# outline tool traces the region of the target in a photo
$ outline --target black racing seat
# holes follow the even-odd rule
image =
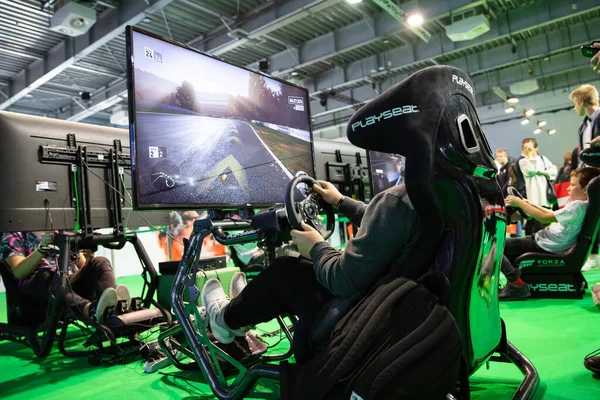
[[[348,138],[354,145],[367,150],[401,154],[406,157],[406,190],[419,219],[419,239],[395,274],[415,279],[427,272],[435,270],[443,272],[451,281],[449,308],[456,320],[463,338],[463,392],[468,391],[468,376],[491,359],[493,353],[498,352],[515,363],[527,376],[519,390],[521,398],[528,398],[534,393],[538,382],[537,373],[527,359],[515,357],[518,351],[507,342],[498,307],[498,278],[506,227],[506,216],[502,193],[496,181],[493,154],[486,139],[475,109],[474,88],[468,76],[458,69],[440,66],[421,70],[375,99],[356,112],[348,124]],[[357,299],[333,299],[321,313],[312,328],[311,337],[313,343],[323,342],[336,323],[349,311]]]
[[[18,286],[17,281],[9,266],[4,261],[0,261],[0,275],[5,286],[5,290],[7,309],[7,319],[9,324],[26,326],[34,329],[39,327],[46,318],[47,311],[27,302],[23,302],[18,293]]]
[[[582,228],[573,247],[563,254],[554,254],[529,252],[524,254],[515,260],[515,266],[522,270],[522,278],[529,285],[532,298],[566,298],[581,299],[587,286],[587,282],[580,271],[597,240],[600,227],[600,177],[596,177],[587,185],[588,203],[587,210]]]

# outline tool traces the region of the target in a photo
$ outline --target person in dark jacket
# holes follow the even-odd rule
[[[202,303],[206,308],[212,332],[216,339],[225,344],[233,342],[236,336],[244,336],[249,326],[269,321],[281,314],[297,315],[304,326],[310,327],[324,305],[333,297],[347,298],[366,292],[394,266],[403,259],[415,243],[418,236],[418,216],[408,197],[404,184],[396,185],[376,195],[368,204],[343,196],[330,182],[320,181],[313,188],[327,203],[335,207],[354,224],[360,227],[356,236],[348,241],[343,252],[332,248],[314,228],[302,223],[303,231],[292,229],[291,236],[303,258],[280,257],[267,269],[247,284],[243,273],[236,273],[231,279],[228,298],[217,278],[207,281],[202,290]]]
[[[554,182],[556,184],[562,183],[570,181],[570,176],[572,169],[571,163],[572,165],[572,152],[565,152],[563,161],[564,160],[563,164],[560,169]]]
[[[579,116],[584,118],[578,129],[579,147],[578,145],[579,152],[591,146],[600,144],[600,114],[600,102],[598,90],[592,85],[586,84],[579,87],[572,92],[569,97],[574,102],[574,110]],[[579,167],[584,166],[579,160]]]
[[[517,181],[516,173],[515,172],[513,163],[511,163],[509,159],[509,155],[507,150],[503,148],[496,149],[496,161],[499,167],[498,170],[497,179],[502,191],[504,197],[508,196],[507,190],[508,186],[514,186]]]

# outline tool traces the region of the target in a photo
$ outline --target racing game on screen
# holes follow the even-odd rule
[[[302,172],[312,175],[314,171],[306,90],[301,89],[133,30],[132,41],[134,76],[136,186],[139,206],[216,205],[250,205],[280,203],[284,201],[284,193],[290,180]]]
[[[370,168],[372,187],[373,190],[372,195],[373,196],[393,186],[400,184],[404,182],[405,158],[398,154],[386,153],[373,151],[369,151],[368,153]]]

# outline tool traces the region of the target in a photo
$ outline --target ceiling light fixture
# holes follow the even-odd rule
[[[554,135],[556,132],[556,130],[554,129],[552,129],[548,131],[549,136],[550,135]]]
[[[538,121],[537,125],[538,127],[542,127],[546,125],[548,123],[545,121]]]
[[[533,109],[529,109],[525,111],[525,115],[528,117],[533,115],[535,114],[535,110]]]
[[[530,122],[529,119],[525,118],[526,119],[521,120],[521,125],[525,125],[529,123]]]
[[[357,4],[362,2],[362,0],[346,0],[347,3],[352,4]]]
[[[511,104],[515,104],[519,102],[519,99],[515,97],[509,97],[508,99],[507,97],[507,102]]]
[[[540,128],[536,128],[534,131],[534,135],[535,133],[536,135],[540,133],[541,133],[542,130]]]
[[[515,111],[515,108],[511,106],[510,106],[506,108],[505,109],[505,113],[511,113]]]
[[[420,14],[416,13],[418,14],[414,14],[410,15],[407,19],[407,22],[409,26],[420,26],[422,25],[424,21],[423,17]]]
[[[291,76],[297,76],[298,74],[298,72],[296,71],[292,71],[291,74]]]

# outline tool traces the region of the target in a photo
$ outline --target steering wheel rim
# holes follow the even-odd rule
[[[520,192],[515,188],[512,186],[508,186],[507,189],[508,194],[517,197],[521,199],[525,199],[524,198]]]
[[[324,239],[328,239],[333,233],[334,229],[335,214],[332,206],[323,200],[319,194],[313,193],[300,202],[295,202],[295,194],[296,186],[301,183],[307,184],[311,189],[314,184],[319,184],[316,180],[307,175],[303,175],[296,178],[290,182],[286,195],[285,202],[285,208],[288,221],[293,229],[302,230],[301,221],[303,221],[317,230],[322,235]],[[327,217],[327,224],[324,228],[318,218],[320,209],[324,211]]]
[[[508,206],[506,208],[508,216],[512,215],[515,211],[518,211],[523,217],[528,219],[531,218],[530,216],[521,209]],[[523,195],[514,187],[512,186],[508,186],[507,189],[508,194],[517,197],[521,199],[524,199]]]

